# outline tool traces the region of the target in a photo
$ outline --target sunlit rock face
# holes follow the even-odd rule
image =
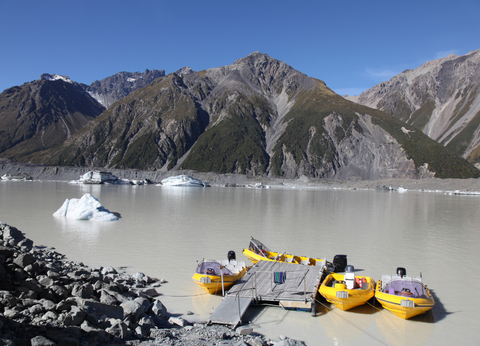
[[[415,69],[407,70],[385,82],[379,84],[357,96],[347,98],[364,105],[383,110],[397,118],[408,123],[422,131],[430,137],[472,162],[476,163],[480,162],[480,90],[478,86],[480,82],[480,49],[463,56],[451,55],[441,59],[428,62]]]

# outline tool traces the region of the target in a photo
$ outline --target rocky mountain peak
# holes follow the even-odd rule
[[[149,84],[158,78],[165,76],[165,70],[150,70],[146,69],[145,72],[121,72],[98,81],[94,81],[91,85],[82,85],[89,94],[104,106],[108,108],[111,104],[128,95],[133,91]]]
[[[254,91],[262,94],[269,99],[277,98],[284,90],[293,88],[293,90],[308,89],[314,88],[317,84],[314,78],[309,77],[294,69],[283,61],[280,61],[260,52],[254,52],[243,58],[236,60],[233,64],[217,68],[213,68],[206,71],[206,75],[216,83],[224,86],[230,89],[240,89],[247,93]]]
[[[176,74],[183,75],[188,74],[196,72],[195,71],[189,67],[185,66],[186,67],[183,67],[175,72]]]

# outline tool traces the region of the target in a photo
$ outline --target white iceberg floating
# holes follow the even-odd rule
[[[198,179],[196,179],[188,175],[178,175],[180,176],[175,176],[164,179],[161,182],[160,186],[190,186],[207,187],[211,186],[206,182],[204,182]]]
[[[28,174],[24,173],[20,173],[18,174],[4,174],[0,179],[3,180],[15,180],[13,181],[22,180],[32,180],[32,177]]]
[[[80,177],[80,182],[84,183],[85,184],[93,184],[114,183],[118,183],[119,181],[118,177],[117,177],[111,173],[106,171],[100,171],[96,170],[94,171],[90,171],[84,174]]]
[[[246,188],[263,189],[268,189],[272,187],[268,185],[266,185],[262,184],[264,183],[259,182],[257,183],[255,183],[249,184],[245,186]],[[295,188],[294,186],[293,188]]]
[[[66,199],[62,206],[52,215],[55,217],[65,217],[70,219],[81,220],[115,221],[120,219],[119,217],[113,213],[103,207],[98,200],[98,199],[87,193],[79,199],[74,198],[70,199]]]
[[[128,185],[146,185],[152,183],[148,179],[138,180],[140,179],[132,180],[119,178],[110,172],[105,171],[93,170],[95,171],[90,171],[80,176],[80,180],[73,180],[68,183],[73,184],[105,184]]]

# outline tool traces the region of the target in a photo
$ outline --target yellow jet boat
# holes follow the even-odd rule
[[[195,283],[196,283],[208,293],[212,294],[223,293],[230,288],[240,279],[244,276],[248,269],[243,261],[236,261],[234,252],[230,251],[227,259],[221,260],[213,260],[203,259],[198,265],[195,273],[192,278]]]
[[[375,281],[371,277],[363,276],[355,276],[354,266],[348,265],[346,267],[345,274],[333,273],[328,274],[322,283],[319,289],[319,293],[329,302],[333,304],[338,308],[345,311],[364,304],[374,296]]]
[[[327,266],[326,259],[322,259],[312,258],[305,256],[296,256],[291,254],[275,252],[268,249],[264,244],[257,240],[252,237],[248,249],[243,249],[243,254],[248,258],[255,264],[260,260],[267,261],[282,262],[300,264],[314,266]]]
[[[422,278],[416,277],[413,278],[406,275],[406,269],[399,267],[396,275],[383,275],[381,280],[377,282],[375,292],[375,297],[385,309],[404,319],[408,319],[431,310],[435,306],[435,301],[427,287],[422,281]]]

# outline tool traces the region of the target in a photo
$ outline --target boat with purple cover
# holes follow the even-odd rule
[[[421,277],[408,277],[404,268],[398,267],[396,275],[382,275],[382,279],[377,282],[375,293],[375,297],[385,309],[404,319],[408,319],[428,311],[434,307],[435,302],[428,288],[422,281]]]
[[[195,273],[192,278],[195,283],[196,283],[207,292],[211,294],[222,293],[222,294],[236,283],[240,279],[244,276],[248,269],[244,261],[236,261],[236,256],[234,251],[229,251],[227,259],[221,260],[213,260],[203,259],[198,265]]]

